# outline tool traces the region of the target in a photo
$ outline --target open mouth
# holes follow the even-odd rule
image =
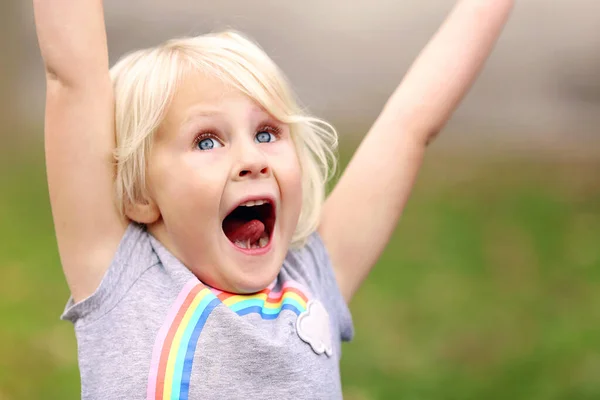
[[[223,231],[229,240],[237,247],[241,249],[258,249],[267,247],[270,241],[275,222],[275,211],[273,203],[270,200],[264,199],[262,200],[252,200],[244,202],[234,209],[223,221],[222,225]]]

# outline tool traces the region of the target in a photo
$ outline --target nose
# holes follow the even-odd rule
[[[237,153],[235,166],[233,170],[233,180],[259,179],[269,177],[271,174],[271,170],[268,164],[266,156],[255,145],[245,144]]]

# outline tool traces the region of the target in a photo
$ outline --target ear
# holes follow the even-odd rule
[[[148,225],[153,223],[157,221],[160,216],[160,212],[159,208],[155,202],[150,199],[146,199],[135,203],[131,203],[126,206],[125,212],[128,218],[134,221],[139,223]]]

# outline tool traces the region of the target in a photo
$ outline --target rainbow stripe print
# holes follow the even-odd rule
[[[185,285],[170,309],[165,321],[158,334],[154,346],[148,381],[147,400],[180,399],[188,399],[191,373],[197,342],[207,320],[214,309],[222,303],[240,316],[256,313],[266,320],[276,319],[283,310],[289,310],[299,315],[306,310],[308,299],[306,290],[300,285],[292,281],[286,282],[280,292],[273,291],[271,287],[252,295],[238,295],[208,288],[196,279],[192,279]]]
[[[267,288],[255,294],[249,295],[238,295],[221,291],[214,289],[212,291],[223,303],[240,316],[256,313],[260,315],[262,319],[271,320],[277,318],[283,310],[289,310],[298,315],[306,310],[308,300],[305,289],[297,283],[292,281],[287,281],[279,292],[275,292],[271,288]]]
[[[196,345],[201,332],[212,310],[221,302],[214,294],[197,280],[191,280],[186,284],[168,313],[166,321],[159,332],[154,346],[147,391],[147,399],[188,399],[190,378]]]

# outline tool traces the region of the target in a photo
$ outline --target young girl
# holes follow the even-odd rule
[[[72,295],[62,318],[73,321],[77,337],[83,399],[244,398],[326,399],[342,397],[339,370],[341,340],[350,340],[353,330],[347,304],[377,260],[396,225],[417,174],[427,144],[443,126],[482,67],[512,7],[513,0],[461,0],[394,93],[330,196],[324,202],[324,185],[334,166],[335,131],[327,124],[302,112],[281,72],[259,48],[239,34],[229,32],[170,41],[158,47],[133,53],[109,70],[101,0],[34,0],[38,37],[47,72],[46,151],[50,197],[61,261]]]

